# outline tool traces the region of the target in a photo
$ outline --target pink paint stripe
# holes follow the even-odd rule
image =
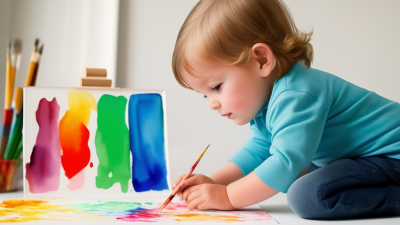
[[[60,180],[61,157],[60,155],[61,149],[59,137],[59,125],[58,121],[60,108],[55,98],[50,102],[44,98],[40,100],[36,113],[36,117],[39,127],[39,131],[37,136],[36,143],[31,153],[30,162],[26,164],[26,178],[29,183],[29,191],[32,193],[45,193],[49,191],[57,191],[59,186]]]

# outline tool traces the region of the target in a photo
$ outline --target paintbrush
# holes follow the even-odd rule
[[[34,84],[36,81],[37,69],[39,61],[41,56],[41,52],[39,53],[38,51],[39,39],[35,39],[34,47],[32,52],[31,59],[27,75],[25,83],[25,86],[34,86]],[[41,51],[43,50],[43,46],[42,44]],[[36,76],[35,74],[36,72]]]
[[[44,45],[43,46],[43,43],[37,52],[37,57],[36,66],[34,71],[32,80],[31,85],[31,86],[35,86],[36,84],[38,70],[41,57],[43,50]]]
[[[7,145],[9,133],[10,126],[12,118],[13,110],[10,108],[11,104],[12,95],[14,83],[13,85],[13,72],[11,60],[11,50],[12,44],[11,40],[8,40],[7,49],[6,59],[7,61],[6,73],[5,92],[5,99],[3,117],[3,123],[1,139],[0,152],[0,158],[4,158],[4,153]]]
[[[12,93],[13,89],[12,90],[11,86],[13,79],[12,80],[13,72],[11,57],[12,45],[12,41],[10,40],[8,40],[6,58],[7,62],[6,73],[5,100],[4,104],[4,108],[6,109],[10,108],[11,104],[12,97]],[[11,97],[10,95],[11,93]]]
[[[13,113],[13,108],[11,108],[11,104],[17,72],[19,68],[21,57],[22,41],[16,38],[13,42],[10,40],[8,41],[7,54],[7,67],[6,86],[6,90],[4,110],[4,114],[3,121],[4,121],[2,133],[2,139],[0,149],[0,157],[3,158],[5,153],[9,138],[10,127],[12,119]]]
[[[11,83],[12,87],[11,94],[13,91],[15,82],[17,75],[17,73],[19,69],[21,58],[22,41],[19,39],[15,39],[13,42],[13,49],[11,57],[12,75],[12,79]],[[11,96],[10,101],[12,97],[12,93]]]
[[[23,125],[22,121],[23,119],[22,106],[23,96],[23,92],[22,88],[17,88],[16,93],[14,100],[14,107],[16,111],[15,120],[13,124],[10,143],[8,143],[6,149],[5,158],[10,159],[18,159],[20,154],[22,150],[22,129]],[[33,50],[32,52],[30,65],[28,71],[27,78],[26,76],[25,86],[35,86],[40,59],[43,51],[43,45],[38,49],[39,43],[39,39],[36,38],[34,44]]]
[[[198,159],[191,168],[190,170],[184,177],[181,181],[175,188],[172,193],[163,204],[160,208],[158,212],[161,212],[169,203],[175,196],[177,193],[182,187],[183,182],[190,176],[196,167],[203,156],[210,145],[210,143],[202,153]]]

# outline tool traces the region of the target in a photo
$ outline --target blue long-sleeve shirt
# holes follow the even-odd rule
[[[301,171],[311,162],[320,167],[324,167],[334,160],[359,156],[363,157],[378,155],[400,159],[400,104],[387,99],[371,91],[364,89],[331,74],[311,68],[307,69],[298,61],[283,77],[275,81],[270,100],[250,123],[251,133],[243,148],[238,151],[230,160],[240,168],[244,175],[254,171],[263,182],[276,190],[286,193],[291,184],[295,181]]]

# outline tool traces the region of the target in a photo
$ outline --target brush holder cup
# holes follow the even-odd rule
[[[21,170],[21,164],[22,164],[21,160],[0,159],[0,192],[7,192],[14,191],[16,190],[18,186],[17,185],[20,178]]]

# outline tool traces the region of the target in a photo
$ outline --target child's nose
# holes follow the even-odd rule
[[[209,106],[212,110],[216,110],[221,107],[221,104],[219,103],[220,102],[214,99],[210,99],[209,97]]]

